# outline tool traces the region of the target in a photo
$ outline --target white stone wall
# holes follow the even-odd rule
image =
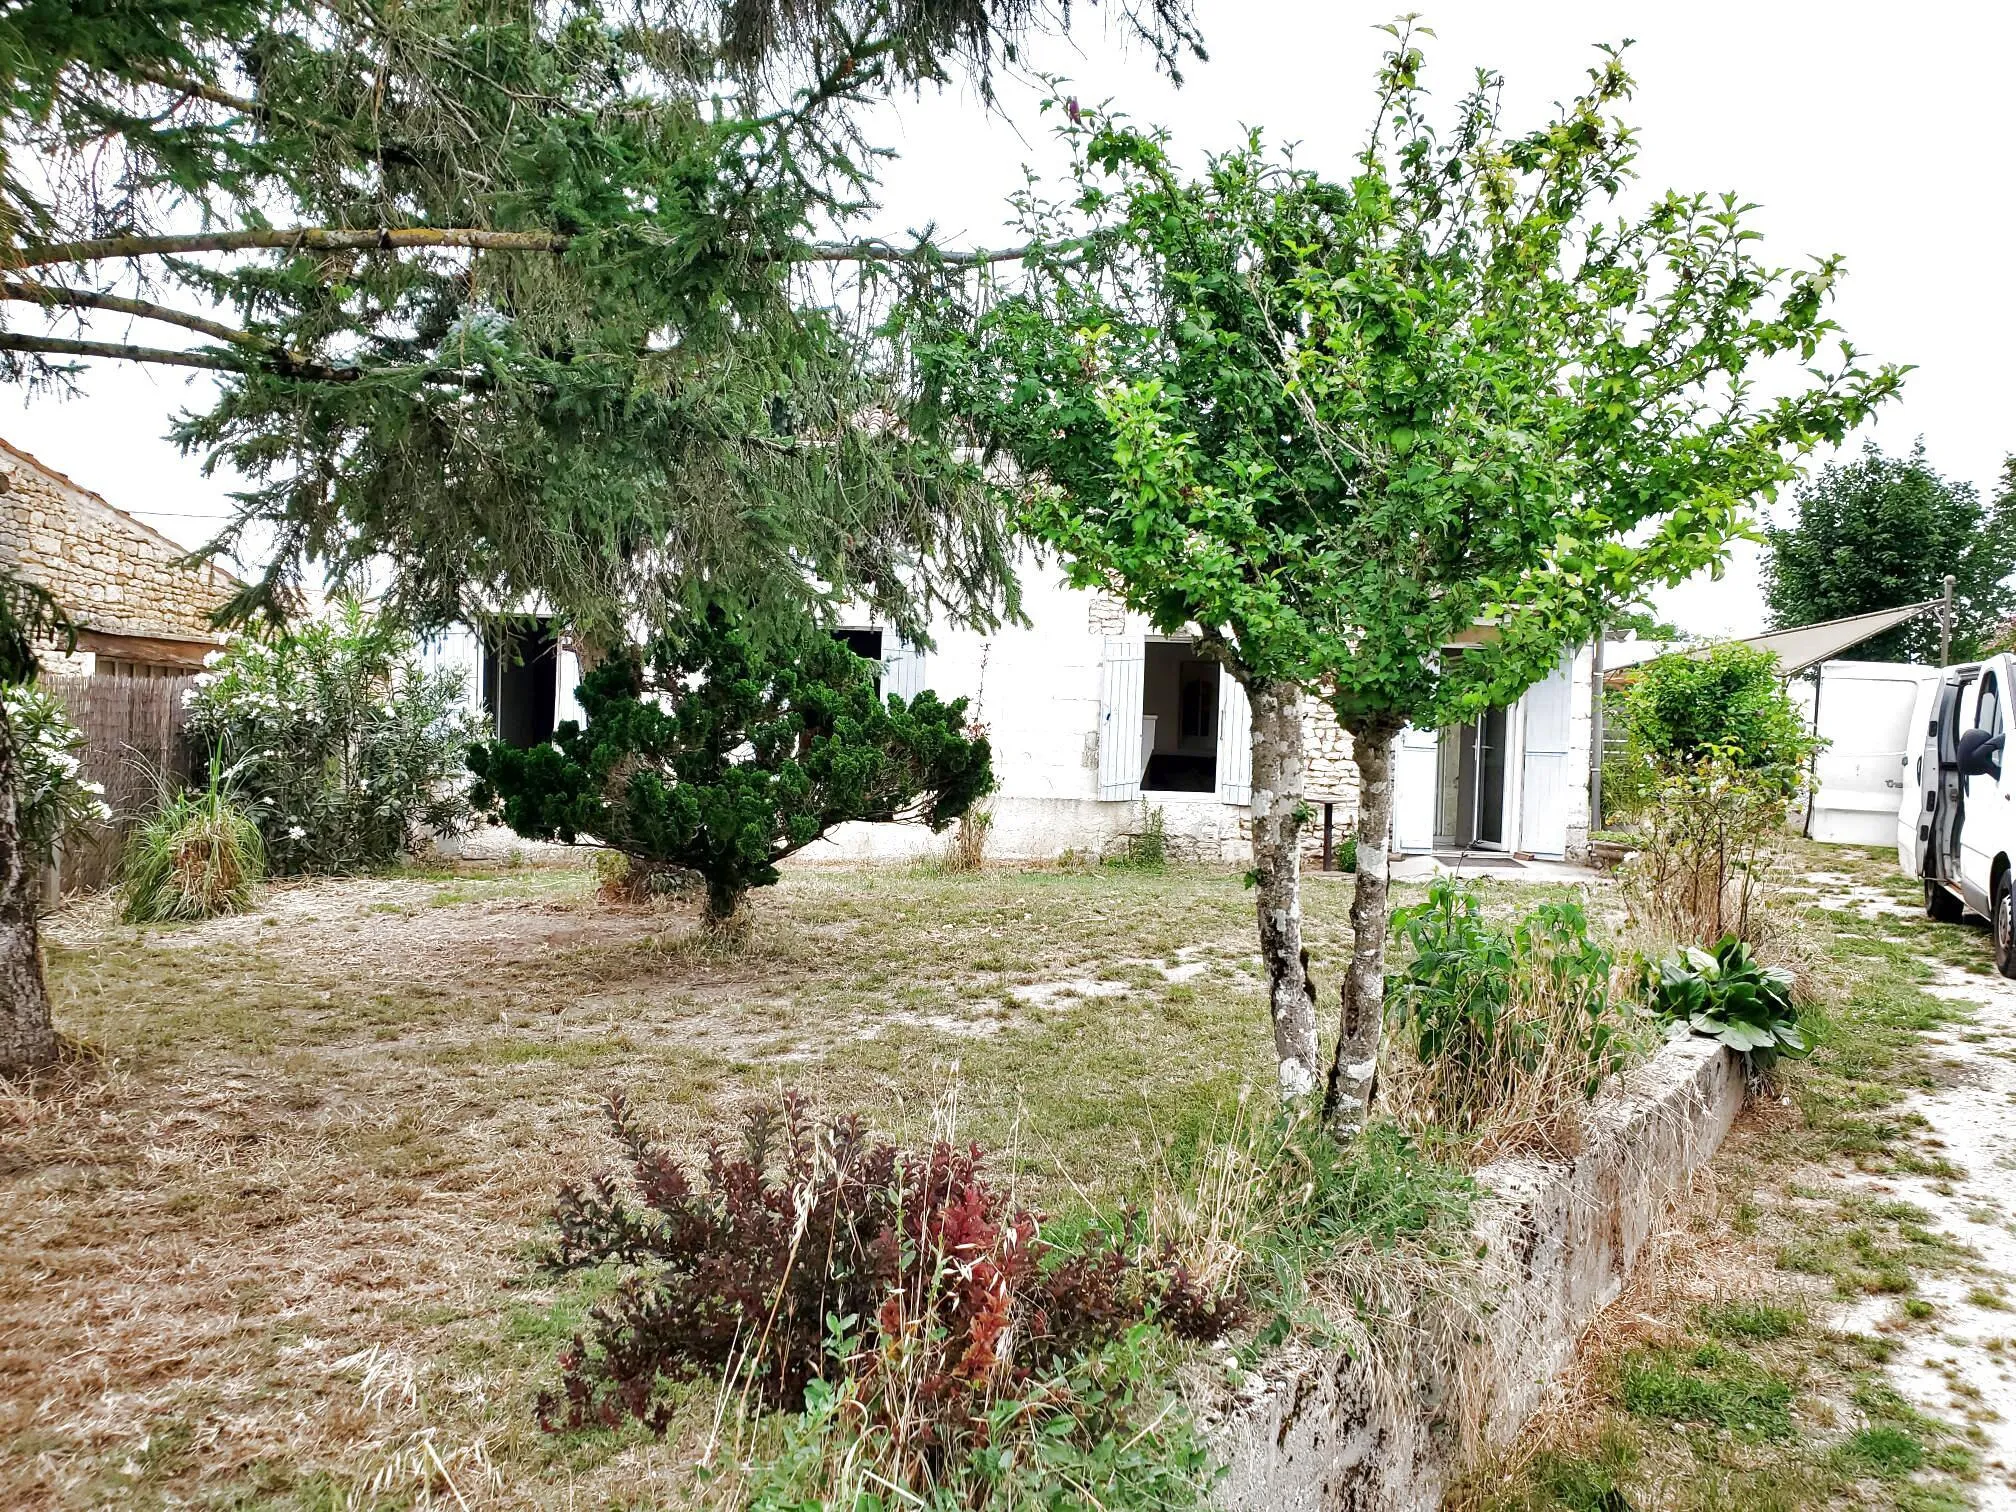
[[[1068,854],[1108,855],[1142,827],[1147,808],[1160,809],[1169,853],[1179,859],[1243,865],[1250,856],[1250,812],[1206,794],[1149,793],[1145,801],[1103,801],[1098,794],[1098,738],[1105,638],[1147,633],[1147,625],[1112,598],[1068,588],[1057,568],[1022,564],[1027,627],[1009,627],[987,637],[967,630],[940,629],[926,658],[922,682],[945,698],[968,697],[971,717],[988,730],[999,788],[989,801],[993,819],[986,853],[997,859],[1054,859]],[[1302,831],[1303,850],[1312,866],[1322,851],[1322,801],[1332,801],[1333,841],[1340,846],[1355,824],[1358,781],[1349,738],[1321,699],[1305,702],[1304,730],[1311,818]],[[807,862],[865,859],[913,859],[941,853],[950,838],[912,825],[848,825],[801,853]],[[1590,738],[1589,681],[1592,659],[1586,647],[1575,659],[1567,765],[1571,773],[1586,774]],[[1579,777],[1568,784],[1568,859],[1587,857],[1588,787]],[[1513,814],[1518,812],[1518,787],[1507,792]]]

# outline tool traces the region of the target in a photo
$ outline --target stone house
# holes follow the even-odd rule
[[[866,617],[844,621],[837,632],[858,653],[883,665],[882,690],[909,696],[929,686],[946,699],[963,696],[992,743],[998,787],[990,802],[989,855],[1029,859],[1109,853],[1159,809],[1168,850],[1181,858],[1235,863],[1250,856],[1250,718],[1242,686],[1185,638],[1161,636],[1110,598],[1070,588],[1056,568],[1022,564],[1026,624],[985,634],[950,626],[935,626],[929,650],[907,645],[894,629]],[[1585,646],[1512,706],[1448,730],[1406,731],[1396,745],[1393,848],[1406,853],[1487,853],[1579,860],[1587,855],[1594,657]],[[515,653],[501,658],[467,629],[453,631],[427,648],[433,664],[461,669],[471,698],[501,737],[525,746],[546,740],[559,721],[578,717],[579,657],[542,621],[532,621]],[[1339,845],[1355,820],[1357,779],[1348,739],[1325,707],[1312,700],[1305,715],[1306,795],[1317,813],[1302,833],[1313,864],[1322,854],[1325,816]],[[810,859],[904,859],[942,848],[944,840],[915,825],[849,825],[803,853]]]
[[[0,566],[45,589],[80,628],[74,653],[53,648],[44,653],[45,666],[56,674],[137,678],[176,676],[192,673],[225,638],[210,626],[210,615],[239,585],[233,577],[213,565],[187,566],[185,548],[28,454],[0,440]]]
[[[1027,625],[986,633],[935,627],[929,651],[906,646],[894,630],[865,621],[841,631],[861,654],[884,661],[884,690],[908,694],[928,686],[947,698],[964,696],[992,742],[997,780],[987,849],[1000,858],[1053,858],[1069,851],[1096,856],[1111,851],[1159,809],[1168,850],[1181,858],[1236,863],[1250,858],[1250,714],[1241,685],[1185,637],[1163,636],[1111,598],[1070,588],[1057,569],[1025,564],[1022,574]],[[1594,649],[1585,645],[1514,704],[1449,729],[1404,732],[1395,745],[1393,851],[1418,854],[1486,853],[1580,862],[1588,856]],[[1320,701],[1305,703],[1306,797],[1317,813],[1301,834],[1312,863],[1321,854],[1326,813],[1338,844],[1356,821],[1357,778],[1349,738]],[[806,853],[808,858],[919,855],[945,843],[916,826],[846,826]]]

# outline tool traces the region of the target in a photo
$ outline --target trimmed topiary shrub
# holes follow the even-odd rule
[[[716,616],[646,647],[610,657],[586,676],[577,694],[588,723],[563,722],[551,743],[523,750],[495,741],[471,749],[468,763],[479,779],[474,799],[523,836],[566,842],[594,841],[650,866],[686,868],[705,880],[709,920],[723,927],[735,918],[749,889],[775,883],[778,863],[847,821],[915,821],[941,832],[989,791],[992,780],[988,741],[968,731],[964,698],[945,703],[927,689],[911,699],[878,696],[876,666],[814,626],[760,643]]]

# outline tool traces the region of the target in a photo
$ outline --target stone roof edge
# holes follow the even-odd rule
[[[53,480],[101,506],[145,535],[182,556],[188,555],[188,549],[132,514],[113,505],[100,494],[82,485],[0,436],[0,450],[26,463]],[[244,586],[241,580],[212,560],[207,566],[235,588]]]

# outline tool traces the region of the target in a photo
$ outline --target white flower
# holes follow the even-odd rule
[[[290,827],[287,833],[288,838],[294,840],[299,840],[304,838],[306,833],[305,828],[299,825],[295,825]]]
[[[104,791],[103,784],[95,781],[86,781],[81,784],[82,791],[95,795],[102,795]]]

